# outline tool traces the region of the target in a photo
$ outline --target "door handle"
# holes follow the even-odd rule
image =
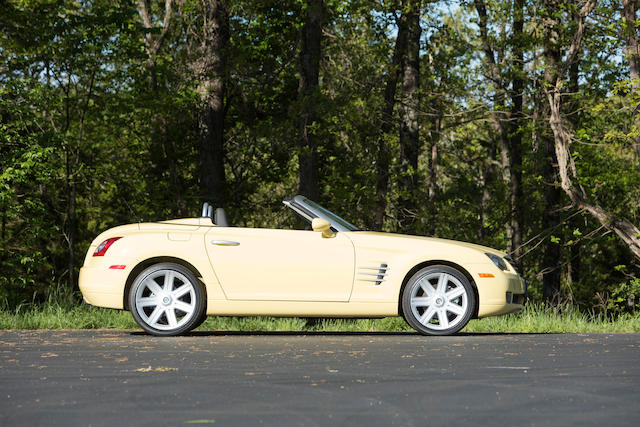
[[[211,243],[215,245],[224,246],[239,246],[240,244],[239,242],[223,240],[212,240]]]

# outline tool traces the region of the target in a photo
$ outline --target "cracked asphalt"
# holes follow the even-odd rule
[[[249,426],[258,425],[367,425],[371,426],[476,425],[533,425],[556,426],[579,425],[636,426],[640,417],[640,334],[463,334],[447,337],[425,337],[410,333],[275,333],[199,332],[185,337],[157,338],[134,331],[108,330],[0,331],[0,426],[75,425],[89,426],[136,425],[146,426],[204,424]]]

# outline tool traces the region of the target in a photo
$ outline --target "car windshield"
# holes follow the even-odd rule
[[[304,202],[315,211],[322,214],[323,216],[333,224],[338,224],[346,229],[350,231],[358,231],[359,228],[338,216],[332,212],[323,207],[316,203],[304,197]]]

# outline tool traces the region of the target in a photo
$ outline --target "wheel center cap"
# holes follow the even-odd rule
[[[171,298],[169,296],[165,296],[164,298],[163,296],[162,303],[165,305],[167,305],[171,303]]]
[[[438,297],[435,302],[437,306],[441,307],[442,306],[444,305],[444,299],[442,297]]]

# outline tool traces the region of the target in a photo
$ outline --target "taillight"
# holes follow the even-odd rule
[[[99,256],[104,256],[107,251],[112,244],[116,241],[122,238],[120,237],[114,237],[106,240],[101,243],[96,249],[93,254],[94,257]]]

